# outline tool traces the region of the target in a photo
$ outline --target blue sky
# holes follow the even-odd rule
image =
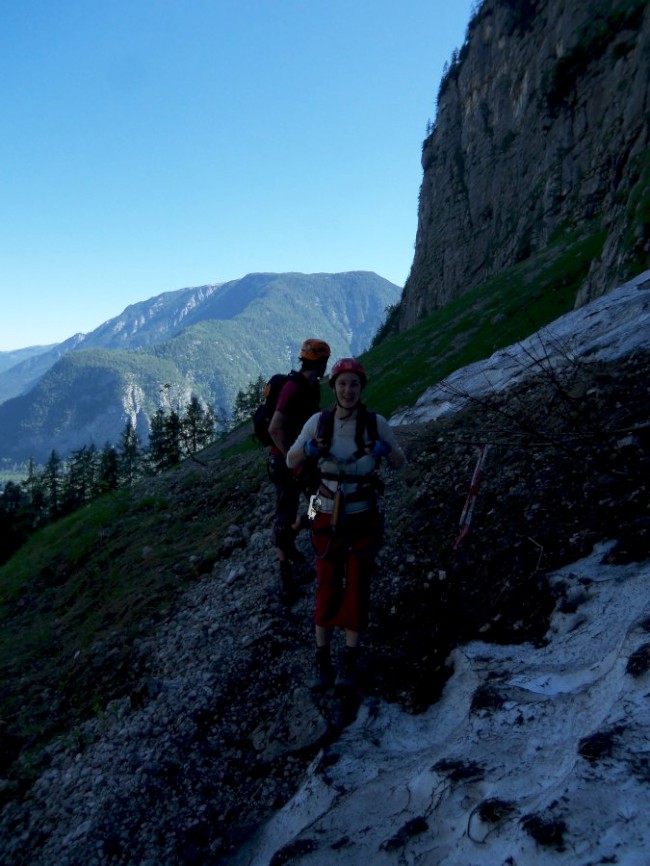
[[[412,262],[421,176],[420,155],[428,121],[434,119],[436,94],[445,63],[463,43],[474,0],[212,0],[3,0],[0,10],[0,114],[4,128],[0,141],[0,351],[60,341],[78,332],[88,332],[129,305],[166,291],[235,279],[252,272],[373,270],[402,287]]]

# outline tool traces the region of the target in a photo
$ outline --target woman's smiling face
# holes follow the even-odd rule
[[[335,389],[337,400],[340,406],[346,409],[353,409],[361,397],[361,381],[359,376],[355,373],[342,373],[337,376],[335,383]]]

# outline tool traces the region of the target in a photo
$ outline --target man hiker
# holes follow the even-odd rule
[[[281,390],[268,429],[272,444],[269,457],[270,476],[276,488],[276,506],[273,539],[279,561],[280,599],[287,606],[295,601],[297,594],[293,579],[292,562],[304,561],[304,556],[295,548],[295,537],[302,526],[307,524],[297,515],[302,488],[299,469],[290,471],[286,463],[286,454],[308,418],[319,411],[320,401],[320,378],[324,377],[331,351],[328,343],[317,339],[307,339],[302,344],[299,355],[300,371],[292,370]]]

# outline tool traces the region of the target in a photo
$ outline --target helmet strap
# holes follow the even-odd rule
[[[359,404],[359,400],[347,413],[348,414],[339,418],[343,421],[347,420],[353,416]],[[339,402],[338,396],[336,396],[336,403],[338,407],[345,411],[347,411],[343,405]]]

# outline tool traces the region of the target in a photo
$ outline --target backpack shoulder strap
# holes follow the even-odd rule
[[[274,397],[274,409],[277,404],[285,386],[290,382],[294,383],[299,390],[307,384],[305,377],[297,371],[292,370],[288,373],[279,373],[274,375],[271,380],[271,383],[276,383],[273,389]],[[293,402],[291,402],[288,407],[293,411]],[[294,393],[291,399],[293,401]]]
[[[355,442],[358,454],[362,454],[365,450],[366,444],[366,430],[370,442],[375,442],[378,437],[377,414],[368,410],[364,403],[360,403],[358,409],[355,431]],[[334,409],[321,411],[319,418],[316,438],[321,439],[329,446],[332,442],[335,416]]]
[[[357,420],[357,426],[355,434],[355,442],[357,445],[357,456],[361,456],[366,453],[368,444],[373,445],[379,439],[377,417],[376,412],[368,410],[365,404],[360,404]],[[376,457],[375,468],[379,467],[380,459]]]
[[[356,429],[355,432],[355,442],[359,452],[364,451],[368,441],[375,443],[378,437],[377,416],[375,412],[368,410],[365,404],[361,403],[358,408]],[[368,440],[366,438],[366,431],[368,436]]]
[[[267,381],[264,391],[264,399],[268,398],[272,394],[278,394],[281,389],[288,378],[287,374],[281,373],[276,373]]]
[[[333,409],[321,411],[317,426],[316,439],[323,439],[329,448],[331,445],[334,429],[334,419],[335,417]]]
[[[366,427],[369,439],[371,442],[375,442],[379,437],[378,431],[377,414],[376,412],[367,410],[366,415]]]
[[[303,376],[301,372],[292,369],[286,376],[286,379],[294,382],[299,386],[304,386],[308,385],[307,379]]]

